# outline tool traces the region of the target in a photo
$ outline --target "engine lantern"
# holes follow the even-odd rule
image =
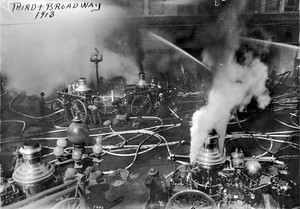
[[[20,149],[20,153],[22,154],[24,159],[24,163],[15,170],[12,176],[13,180],[24,189],[23,193],[26,193],[26,196],[29,197],[38,193],[45,190],[45,189],[49,188],[51,181],[48,181],[53,177],[54,169],[53,165],[41,161],[41,152],[42,148],[41,144],[33,142],[25,142]]]

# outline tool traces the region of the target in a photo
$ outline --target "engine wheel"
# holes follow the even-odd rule
[[[136,116],[146,116],[150,113],[152,108],[152,104],[151,99],[147,96],[143,95],[139,95],[132,101],[131,108],[131,112]]]
[[[63,104],[61,100],[60,99],[56,99],[52,101],[51,105],[51,109],[54,113],[55,112],[59,110],[63,109]]]
[[[78,198],[75,202],[75,198],[74,197],[72,198],[68,198],[61,201],[54,205],[51,209],[78,209],[80,207],[79,200]]]
[[[213,209],[217,208],[216,204],[215,203],[211,197],[203,192],[196,190],[185,190],[177,193],[171,197],[167,204],[166,209]]]
[[[98,109],[101,114],[105,115],[106,113],[106,106],[103,100],[100,96],[95,96],[92,100],[92,102]]]
[[[87,109],[84,103],[80,100],[74,100],[71,106],[71,112],[73,117],[75,117],[79,112],[79,116],[84,124],[85,121],[86,123],[87,117]]]
[[[61,100],[60,99],[56,99],[52,101],[51,104],[51,110],[54,112],[56,112],[63,109],[63,104]],[[60,115],[63,115],[63,112],[60,112]]]
[[[177,96],[170,96],[168,99],[168,104],[169,108],[173,110],[175,113],[181,110],[182,106],[182,98],[181,98]]]

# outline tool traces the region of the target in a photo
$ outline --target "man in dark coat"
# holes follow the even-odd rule
[[[153,168],[150,168],[148,173],[144,180],[145,186],[149,188],[150,190],[150,196],[148,202],[150,208],[160,208],[159,203],[159,202],[163,202],[165,200],[166,190],[166,181],[164,177],[157,169],[152,167]]]
[[[166,99],[164,94],[163,93],[159,93],[158,100],[159,104],[157,116],[161,118],[166,118],[171,116],[171,113],[169,109],[168,108]]]

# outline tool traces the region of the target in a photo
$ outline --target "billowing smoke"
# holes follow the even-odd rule
[[[43,91],[48,96],[56,90],[60,90],[64,85],[71,84],[80,77],[86,77],[89,82],[95,81],[95,65],[88,60],[96,46],[103,55],[103,61],[99,63],[99,76],[108,77],[121,74],[128,80],[132,80],[132,76],[137,74],[139,67],[136,63],[135,56],[130,57],[123,54],[118,50],[113,51],[106,47],[105,38],[110,36],[115,29],[121,27],[127,14],[125,14],[122,8],[113,5],[108,1],[102,1],[101,10],[92,12],[89,10],[62,10],[56,11],[55,15],[52,19],[48,18],[35,19],[33,12],[25,11],[17,11],[13,13],[1,10],[1,71],[7,78],[6,88],[21,92],[25,92],[29,95],[38,95]],[[49,3],[44,1],[39,2],[29,2],[32,3]],[[30,0],[26,0],[21,2],[25,4]]]
[[[110,78],[118,76],[121,76],[125,78],[127,83],[132,83],[136,82],[137,78],[137,72],[139,72],[139,67],[136,63],[134,59],[131,58],[133,57],[127,57],[119,53],[116,53],[109,50],[105,50],[103,54],[103,61],[100,66],[100,71],[99,71],[101,75],[102,76],[106,78]]]
[[[109,37],[108,35],[104,41],[106,48],[116,53],[121,54],[126,57],[131,57],[135,62],[138,68],[138,70],[135,74],[142,72],[144,72],[144,68],[143,64],[145,57],[145,53],[143,47],[143,39],[144,35],[142,31],[139,27],[139,23],[134,21],[134,19],[129,18],[127,19],[123,19],[122,25],[121,25],[113,30]],[[136,15],[134,9],[132,9],[134,2],[118,0],[113,0],[113,2],[123,8],[123,10],[126,14],[127,17],[132,17],[132,15]]]
[[[212,46],[214,48],[206,49],[203,56],[203,63],[213,67],[216,72],[211,90],[209,91],[207,104],[195,112],[193,116],[193,125],[191,128],[191,142],[190,159],[191,163],[195,162],[197,154],[211,131],[216,130],[219,136],[218,146],[221,152],[223,152],[227,124],[230,118],[232,111],[236,108],[242,109],[250,102],[253,97],[257,100],[259,108],[263,109],[269,104],[270,100],[265,84],[268,75],[267,66],[260,61],[258,50],[257,48],[246,47],[240,44],[239,40],[240,26],[237,22],[240,7],[236,5],[243,1],[238,1],[234,6],[229,8],[223,15],[227,18],[222,19],[221,29],[223,37],[219,37],[220,44]]]
[[[143,48],[143,38],[142,40],[143,35],[141,31],[138,29],[136,25],[128,23],[127,21],[124,21],[123,24],[116,28],[111,32],[110,36],[107,36],[104,40],[104,47],[113,52],[129,58],[133,60],[136,64],[138,68],[139,69],[135,72],[135,76],[138,72],[143,72],[143,63],[145,56]]]

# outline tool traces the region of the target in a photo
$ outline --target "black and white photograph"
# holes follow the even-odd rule
[[[0,76],[1,80],[0,101],[0,189],[1,195],[0,208],[9,209],[300,209],[300,142],[299,107],[300,39],[299,24],[300,0],[0,0]]]

